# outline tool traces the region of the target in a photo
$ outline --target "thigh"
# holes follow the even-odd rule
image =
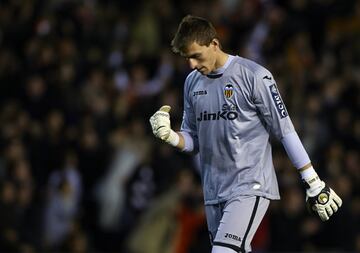
[[[255,196],[241,196],[227,201],[223,210],[223,214],[219,224],[213,244],[216,245],[230,248],[238,252],[250,252],[251,248],[250,243],[259,225],[267,210],[270,201],[264,198]]]

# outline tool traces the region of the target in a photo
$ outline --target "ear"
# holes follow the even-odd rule
[[[219,48],[220,44],[218,39],[214,38],[211,42],[210,44],[214,46],[216,49]]]

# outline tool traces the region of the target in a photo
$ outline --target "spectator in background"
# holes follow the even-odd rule
[[[98,201],[92,192],[105,176],[117,150],[127,150],[142,145],[140,140],[129,134],[134,118],[145,136],[151,135],[147,123],[148,116],[162,104],[170,104],[173,108],[182,103],[182,84],[189,70],[182,59],[164,53],[180,19],[187,12],[214,20],[225,49],[234,54],[248,55],[253,60],[258,59],[274,73],[295,125],[321,176],[345,196],[344,211],[339,213],[345,224],[352,222],[345,234],[343,224],[318,224],[311,219],[301,219],[302,214],[286,217],[292,225],[301,222],[304,226],[294,226],[294,233],[285,233],[283,241],[294,240],[293,234],[301,234],[306,245],[300,250],[325,251],[360,251],[359,210],[359,163],[360,127],[359,114],[360,52],[359,1],[333,1],[224,0],[194,1],[190,0],[128,1],[39,1],[31,0],[23,1],[5,0],[0,2],[0,183],[6,190],[7,197],[1,199],[1,227],[10,227],[12,232],[1,237],[0,252],[7,252],[9,244],[16,251],[44,251],[42,239],[44,224],[44,206],[48,205],[48,185],[50,174],[61,169],[67,149],[73,150],[78,160],[78,172],[82,180],[82,191],[79,212],[78,229],[72,228],[64,244],[52,250],[67,251],[125,252],[125,247],[121,244],[114,246],[116,239],[107,245],[98,239],[107,235],[99,226]],[[170,150],[158,142],[151,146],[150,155],[145,160],[135,161],[134,175],[123,184],[122,195],[128,197],[131,183],[148,177],[137,177],[139,173],[152,174],[153,187],[147,200],[159,197],[171,189],[175,174],[170,172],[169,167],[177,171],[184,167],[193,167],[190,157]],[[281,147],[274,145],[280,190],[287,188],[294,178],[288,171],[290,166]],[[135,224],[150,208],[146,206],[132,213],[122,232],[132,234]],[[337,239],[328,245],[317,235],[319,230],[328,239],[330,228],[338,238],[348,234],[342,245]],[[291,207],[278,208],[274,205],[267,218],[272,223]],[[271,240],[267,250],[283,247],[278,240]],[[129,141],[113,145],[117,138],[118,133],[122,133]],[[282,233],[281,227],[271,226],[272,234]],[[19,188],[13,176],[20,178],[25,184]],[[174,112],[174,118],[181,119],[182,108]],[[198,238],[207,238],[205,224]],[[283,251],[294,251],[295,247],[290,245]],[[196,253],[205,252],[199,248]]]
[[[81,178],[76,167],[77,163],[76,158],[73,153],[69,152],[65,159],[65,163],[62,170],[55,171],[50,174],[48,186],[48,200],[44,212],[44,235],[45,245],[47,250],[53,250],[61,246],[69,234],[79,212],[79,207],[82,189]]]
[[[123,129],[117,129],[111,136],[110,142],[114,150],[110,165],[104,176],[100,179],[95,192],[98,208],[98,228],[102,231],[101,241],[109,251],[114,246],[116,250],[120,246],[122,239],[114,239],[121,236],[121,233],[124,233],[124,228],[127,228],[132,220],[122,220],[129,217],[125,217],[126,191],[127,183],[134,174],[137,168],[148,159],[151,145],[148,138],[145,134],[145,130],[143,124],[137,119],[132,119],[129,128]]]
[[[193,174],[185,168],[178,173],[175,185],[167,192],[161,195],[153,201],[148,210],[137,224],[133,232],[129,237],[128,242],[128,246],[131,253],[154,253],[158,252],[171,253],[182,253],[189,252],[192,245],[203,244],[197,240],[196,234],[200,226],[205,224],[205,218],[204,211],[202,207],[202,198],[200,185],[196,182]],[[143,242],[140,245],[139,241]]]

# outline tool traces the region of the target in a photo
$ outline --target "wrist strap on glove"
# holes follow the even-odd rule
[[[310,167],[300,172],[302,179],[304,185],[308,196],[311,197],[318,195],[323,188],[325,187],[325,183],[322,181],[320,179],[318,175],[312,166],[310,166]]]
[[[175,147],[179,144],[180,139],[178,134],[174,131],[171,128],[170,133],[168,137],[165,141],[167,143]]]

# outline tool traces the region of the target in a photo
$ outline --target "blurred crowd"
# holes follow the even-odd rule
[[[272,203],[253,241],[253,252],[360,252],[360,9],[360,0],[180,0],[119,0],[0,0],[0,252],[77,252],[166,253],[210,253],[210,244],[205,223],[197,157],[182,153],[154,138],[147,120],[163,104],[172,105],[172,126],[177,130],[181,122],[183,83],[190,70],[185,61],[171,52],[170,42],[182,17],[191,14],[208,18],[215,26],[225,52],[255,60],[272,71],[294,124],[318,173],[343,199],[343,207],[330,221],[323,223],[307,212],[304,200],[305,196],[298,173],[292,166],[279,140],[273,140],[273,153],[282,199]]]

